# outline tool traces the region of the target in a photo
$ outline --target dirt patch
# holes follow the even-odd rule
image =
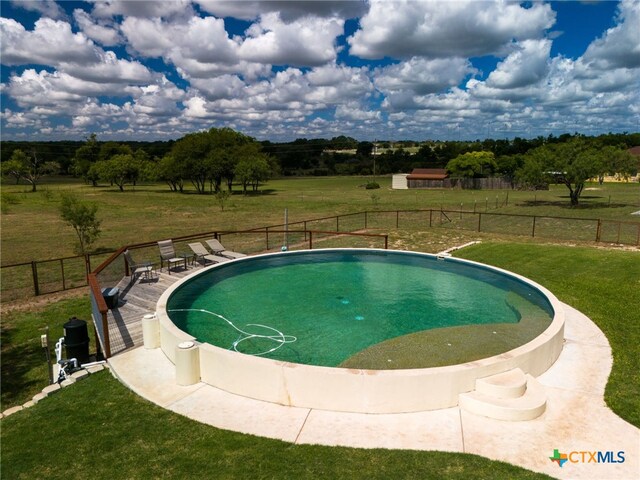
[[[50,304],[63,300],[72,298],[76,298],[88,295],[87,287],[81,287],[76,289],[33,297],[22,299],[0,304],[0,313],[3,314],[8,313],[13,311],[38,310],[43,308]]]

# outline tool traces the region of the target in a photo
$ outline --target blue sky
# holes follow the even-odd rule
[[[362,140],[514,138],[577,132],[591,134],[640,130],[640,1],[608,2],[378,1],[223,1],[215,0],[54,2],[56,1],[1,1],[2,139],[82,139],[95,132],[100,140],[151,140],[177,138],[189,132],[225,125],[257,138],[276,141],[346,135]]]

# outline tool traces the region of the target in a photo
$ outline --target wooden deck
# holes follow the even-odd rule
[[[150,279],[145,279],[144,275],[140,276],[134,283],[130,284],[130,277],[124,277],[116,286],[120,291],[119,304],[117,308],[109,310],[108,314],[111,354],[113,356],[143,344],[142,327],[142,320],[145,314],[154,313],[156,309],[156,304],[163,292],[175,282],[202,267],[198,266],[190,266],[186,270],[182,268],[172,268],[170,276],[166,269],[156,271],[157,275]]]

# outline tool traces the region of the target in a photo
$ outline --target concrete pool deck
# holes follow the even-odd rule
[[[543,385],[547,398],[547,409],[541,416],[533,420],[518,422],[500,421],[472,414],[457,407],[412,413],[388,414],[347,413],[279,405],[235,395],[201,382],[190,386],[178,386],[175,380],[175,367],[160,349],[133,348],[109,359],[112,372],[126,385],[139,395],[164,408],[214,427],[301,444],[316,444],[351,447],[450,451],[476,454],[517,465],[559,478],[610,479],[635,479],[640,477],[640,430],[615,415],[604,403],[604,390],[612,365],[611,349],[605,336],[590,319],[568,305],[564,305],[566,316],[564,349],[555,364],[536,379]],[[624,452],[624,463],[594,463],[597,456],[579,452],[602,452],[601,459],[619,461],[618,452]],[[570,457],[563,467],[550,460],[555,450]]]

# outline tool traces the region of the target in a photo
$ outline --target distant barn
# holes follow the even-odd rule
[[[450,177],[446,169],[434,169],[416,168],[406,177],[408,188],[440,188],[451,187],[450,182],[445,181]]]
[[[409,174],[399,174],[393,175],[392,186],[393,189],[417,189],[440,188],[482,189],[506,189],[513,188],[513,185],[507,180],[500,177],[478,178],[451,178],[446,169],[434,169],[416,168]]]

